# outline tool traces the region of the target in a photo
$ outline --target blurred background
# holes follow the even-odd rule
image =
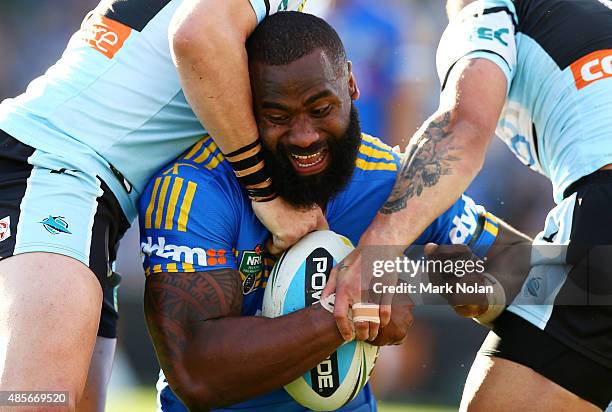
[[[364,132],[383,138],[390,144],[403,146],[420,125],[437,107],[439,85],[435,68],[435,54],[439,38],[447,22],[444,10],[444,0],[310,0],[308,6],[310,11],[327,19],[339,32],[347,48],[362,95],[358,103]],[[486,333],[485,329],[468,320],[460,319],[446,307],[420,307],[415,309],[415,323],[405,345],[383,349],[372,380],[377,396],[390,405],[383,410],[456,410],[471,362]],[[71,34],[77,30],[83,17],[99,2],[95,0],[1,0],[0,8],[0,100],[20,94],[31,80],[40,75],[59,58]],[[122,241],[117,270],[124,276],[120,294],[120,328],[119,343],[109,395],[109,411],[153,411],[155,407],[155,384],[159,369],[144,324],[142,304],[144,277],[140,264],[138,233],[133,227]],[[529,235],[534,235],[541,229],[546,215],[553,205],[550,185],[547,180],[523,167],[500,141],[495,139],[490,148],[485,167],[468,192],[476,201]]]

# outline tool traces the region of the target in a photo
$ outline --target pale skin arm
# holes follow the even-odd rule
[[[396,246],[397,254],[417,239],[420,234],[440,215],[452,205],[466,189],[482,167],[488,145],[491,140],[506,98],[507,81],[500,67],[485,59],[461,60],[453,69],[440,99],[440,107],[417,132],[412,138],[392,193],[360,240],[359,246],[341,263],[350,267],[340,272],[334,269],[323,295],[336,291],[335,317],[340,331],[345,339],[350,339],[353,330],[347,316],[349,306],[360,300],[362,282],[359,277],[372,277],[369,273],[361,273],[361,256],[363,248],[374,245]],[[378,332],[378,324],[361,322],[355,325],[356,338],[362,340],[375,338]],[[388,322],[391,310],[389,305],[383,305],[380,312],[382,327]]]
[[[171,52],[186,98],[197,117],[213,138],[223,153],[230,153],[251,143],[258,138],[258,130],[253,113],[251,89],[248,68],[248,60],[245,45],[246,40],[256,27],[257,23],[256,15],[248,0],[186,0],[176,12],[169,31]],[[253,209],[260,220],[272,234],[274,251],[286,249],[310,231],[326,228],[321,209],[296,210],[280,198],[264,203],[253,202]],[[281,224],[288,221],[296,223],[290,225]]]

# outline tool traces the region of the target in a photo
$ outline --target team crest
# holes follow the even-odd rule
[[[71,234],[71,233],[68,229],[68,224],[64,217],[60,216],[50,216],[49,217],[40,222],[47,231],[52,234],[56,235],[60,233]]]
[[[239,270],[243,284],[243,294],[246,295],[254,291],[261,283],[261,279],[263,272],[263,249],[261,245],[257,245],[254,251],[244,251],[240,263]]]

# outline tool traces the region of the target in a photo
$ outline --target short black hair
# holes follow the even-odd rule
[[[285,11],[276,13],[264,19],[248,39],[246,45],[250,63],[257,62],[272,66],[287,65],[309,54],[318,49],[322,49],[331,60],[340,68],[346,66],[347,56],[344,46],[338,34],[325,20],[310,14],[292,11]]]

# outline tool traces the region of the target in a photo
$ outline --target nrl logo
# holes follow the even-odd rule
[[[261,276],[263,272],[263,248],[259,243],[253,251],[244,251],[240,263],[239,270],[243,284],[243,294],[246,295],[254,291],[261,283]]]

